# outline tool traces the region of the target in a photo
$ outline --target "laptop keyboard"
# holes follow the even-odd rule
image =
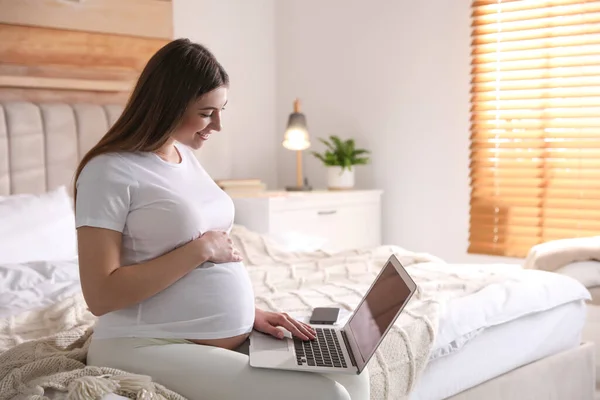
[[[317,339],[306,341],[294,337],[294,341],[297,363],[299,365],[317,366],[328,367],[346,368],[347,365],[334,329],[322,328],[315,328]]]

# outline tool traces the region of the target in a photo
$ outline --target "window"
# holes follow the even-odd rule
[[[552,0],[507,0],[501,1],[476,1],[472,3],[471,158],[470,169],[471,185],[469,253],[523,257],[534,244],[556,239],[600,235],[600,1]]]

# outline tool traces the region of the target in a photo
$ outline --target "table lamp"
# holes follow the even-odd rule
[[[296,151],[296,186],[286,187],[286,191],[310,191],[312,188],[308,186],[306,181],[303,177],[302,164],[302,151],[310,147],[310,143],[305,114],[301,114],[299,98],[294,101],[294,111],[290,114],[283,142],[283,146],[287,149]]]

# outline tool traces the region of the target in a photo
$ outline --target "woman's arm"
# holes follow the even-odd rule
[[[120,267],[122,233],[112,230],[85,226],[78,229],[79,265],[82,290],[90,311],[97,316],[134,305],[164,290],[202,263],[211,260],[217,262],[240,261],[241,257],[233,247],[227,234],[223,232],[208,232],[200,237],[164,255],[143,263]]]

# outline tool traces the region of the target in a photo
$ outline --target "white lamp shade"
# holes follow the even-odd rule
[[[283,145],[286,149],[293,150],[304,150],[310,147],[310,142],[308,136],[308,131],[296,128],[292,128],[287,130],[286,129]]]
[[[295,112],[290,115],[284,138],[283,145],[286,149],[293,150],[304,150],[310,147],[309,134],[307,128],[306,119],[303,114]]]

